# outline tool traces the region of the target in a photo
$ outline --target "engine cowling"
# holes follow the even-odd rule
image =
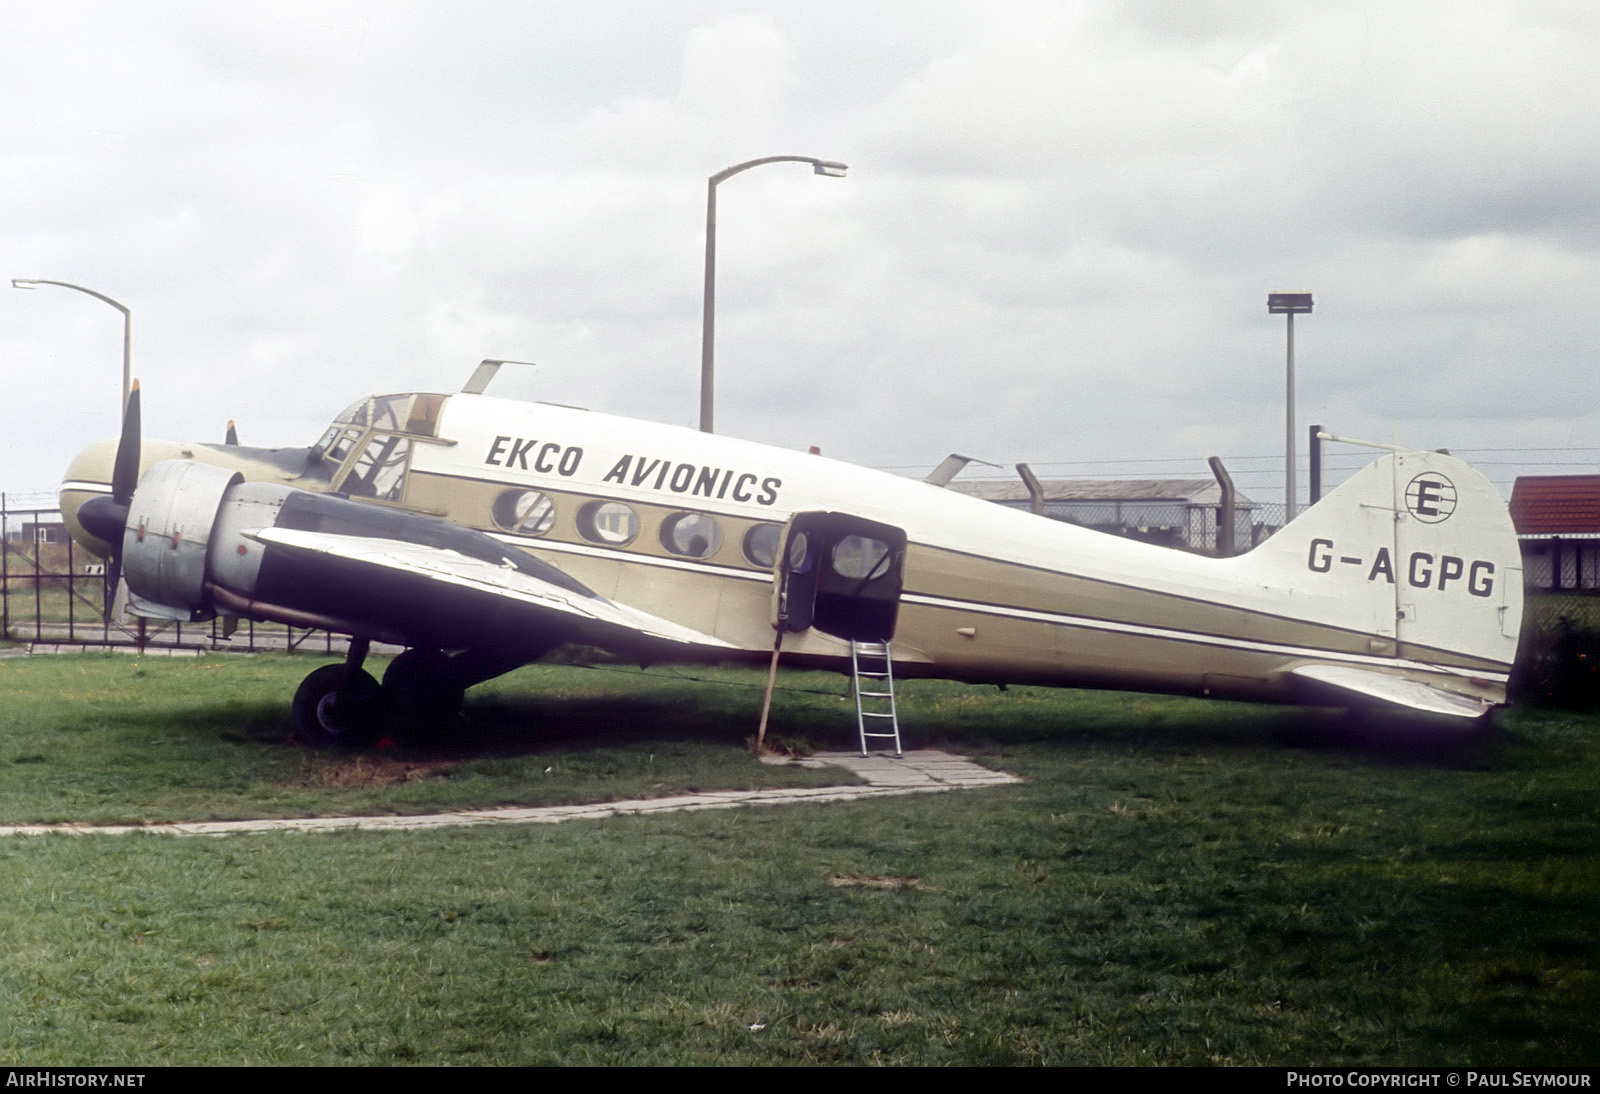
[[[150,466],[131,499],[123,532],[122,553],[125,579],[143,614],[157,606],[170,610],[159,613],[163,618],[208,619],[212,614],[205,588],[208,574],[208,558],[219,511],[229,491],[244,482],[241,474],[194,461],[168,460]]]
[[[356,563],[329,553],[268,542],[262,529],[291,529],[328,536],[373,539],[449,552],[517,570],[586,598],[597,595],[551,565],[483,533],[435,517],[268,482],[247,482],[234,472],[187,459],[152,464],[128,502],[122,537],[122,565],[135,615],[195,622],[226,614],[330,630],[410,646],[463,650],[487,642],[514,655],[538,655],[552,644],[524,609],[490,595],[446,589],[413,573]],[[110,504],[91,522],[98,527],[118,517]]]

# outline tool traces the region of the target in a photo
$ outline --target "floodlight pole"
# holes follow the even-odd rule
[[[1291,522],[1295,515],[1295,399],[1294,376],[1294,315],[1299,314],[1311,314],[1313,306],[1312,294],[1308,292],[1295,293],[1269,293],[1268,304],[1269,314],[1285,314],[1287,322],[1286,345],[1286,471],[1284,524]]]
[[[796,162],[812,164],[814,174],[830,177],[843,177],[847,169],[846,164],[800,156],[781,155],[758,158],[731,166],[710,176],[708,180],[705,242],[699,428],[702,432],[713,433],[714,368],[715,255],[716,251],[716,188],[719,183],[748,169],[774,162]]]
[[[89,295],[115,308],[122,313],[124,323],[123,346],[122,397],[119,419],[126,412],[131,384],[131,313],[129,308],[109,296],[77,284],[45,279],[13,279],[11,283],[14,288],[31,290],[41,285],[52,285],[69,289]]]

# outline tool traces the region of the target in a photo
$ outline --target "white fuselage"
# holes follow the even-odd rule
[[[1064,684],[1271,699],[1305,698],[1306,685],[1437,710],[1439,688],[1478,710],[1503,701],[1521,619],[1520,553],[1503,502],[1483,477],[1447,455],[1396,451],[1380,459],[1246,556],[1218,559],[1108,535],[827,458],[680,428],[551,405],[461,394],[382,396],[354,405],[312,450],[262,450],[144,441],[144,460],[178,458],[219,465],[251,479],[317,492],[332,490],[486,532],[553,565],[600,596],[706,638],[686,656],[764,658],[774,644],[774,558],[791,516],[811,512],[841,513],[905,532],[894,658],[902,672],[980,681]],[[74,535],[93,545],[72,515],[85,498],[109,491],[111,445],[88,449],[69,470],[61,501]],[[849,645],[816,629],[785,636],[782,655],[796,663],[846,664]]]
[[[1412,647],[1382,597],[1398,595],[1381,588],[1385,574],[1363,584],[1381,595],[1375,612],[1367,589],[1319,576],[1299,547],[1221,560],[1116,537],[973,499],[946,489],[812,455],[679,428],[549,405],[456,394],[442,408],[437,435],[451,444],[417,446],[406,503],[443,509],[455,520],[486,528],[551,561],[603,595],[704,631],[753,654],[771,650],[771,566],[745,554],[742,540],[756,524],[782,525],[793,513],[815,510],[844,512],[902,528],[909,541],[895,658],[920,671],[969,679],[1119,686],[1281,698],[1288,684],[1283,671],[1310,658],[1421,672],[1503,675],[1515,650],[1515,634],[1481,640],[1466,629],[1443,649]],[[544,533],[531,537],[494,524],[490,494],[516,489],[543,494],[556,514]],[[702,558],[673,552],[661,535],[662,527],[685,512],[707,515],[719,525],[721,545]],[[610,543],[574,517],[600,500],[629,506],[638,524],[629,543]],[[796,655],[843,656],[844,645],[822,634],[805,634],[784,646]],[[1427,609],[1484,607],[1461,588],[1444,588]],[[1497,605],[1517,584],[1503,571]]]

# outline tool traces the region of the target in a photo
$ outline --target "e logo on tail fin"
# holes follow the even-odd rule
[[[1419,520],[1425,523],[1439,523],[1451,516],[1455,510],[1457,502],[1457,492],[1453,483],[1446,477],[1434,471],[1415,476],[1406,487],[1405,496],[1408,511]]]

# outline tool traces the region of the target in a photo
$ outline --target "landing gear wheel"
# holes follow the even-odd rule
[[[325,748],[353,748],[365,746],[373,741],[381,728],[383,711],[382,692],[376,680],[368,672],[341,664],[324,666],[308,675],[297,690],[292,705],[293,722],[297,736],[307,744]]]
[[[455,682],[456,676],[450,657],[441,651],[422,648],[413,648],[405,651],[393,660],[384,674],[383,691],[392,722],[397,732],[412,741],[436,740],[448,734],[454,726],[464,700],[464,688]]]

